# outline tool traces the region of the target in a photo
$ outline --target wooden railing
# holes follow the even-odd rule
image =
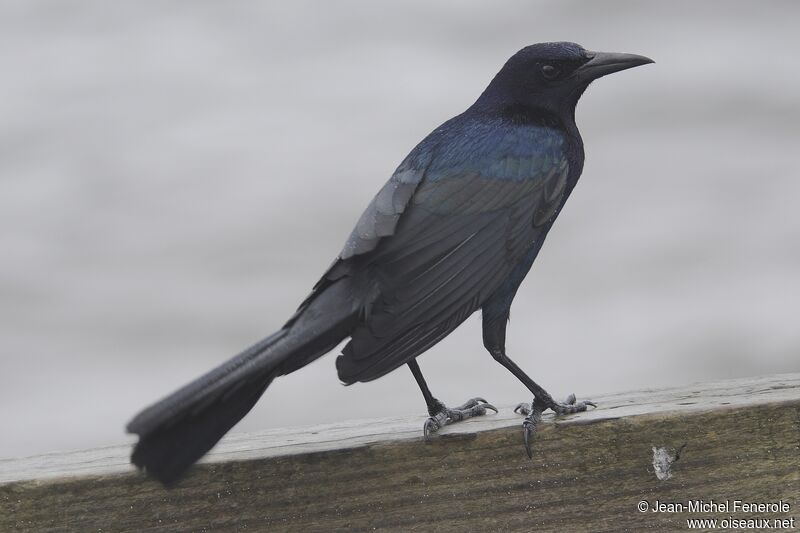
[[[721,531],[724,519],[762,519],[800,529],[800,373],[773,376],[697,384],[680,388],[638,391],[597,397],[598,409],[557,419],[546,415],[535,438],[533,461],[526,456],[521,437],[521,418],[505,407],[498,413],[443,428],[442,435],[427,445],[420,436],[424,415],[230,435],[177,486],[168,490],[128,466],[129,445],[0,461],[0,531],[320,531],[381,529],[403,531],[549,531],[688,530],[688,518],[716,518]],[[653,512],[656,503],[707,505],[705,511],[676,509]],[[735,501],[782,505],[759,512],[744,512]],[[728,502],[728,509],[707,507]]]

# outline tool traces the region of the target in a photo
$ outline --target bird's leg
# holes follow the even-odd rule
[[[492,352],[493,357],[516,376],[534,395],[534,400],[531,405],[531,410],[534,410],[536,404],[551,409],[558,415],[570,414],[585,411],[588,406],[596,407],[595,403],[588,401],[576,402],[574,395],[570,395],[566,402],[558,402],[553,399],[551,395],[529,377],[506,355],[504,351]],[[526,403],[521,405],[525,407]]]
[[[519,404],[515,410],[527,415],[523,423],[523,438],[528,456],[532,459],[531,441],[541,417],[542,412],[548,408],[553,410],[558,415],[570,414],[587,410],[588,406],[596,407],[596,404],[588,400],[577,402],[574,393],[570,395],[564,403],[555,401],[551,395],[529,377],[502,351],[491,352],[495,359],[512,372],[533,394],[534,398],[530,405],[526,404]]]
[[[514,410],[526,415],[523,425],[523,437],[527,454],[532,459],[531,440],[540,421],[542,412],[549,408],[559,415],[569,414],[584,411],[590,406],[597,407],[594,403],[588,400],[577,402],[573,393],[563,403],[555,401],[551,395],[529,377],[505,354],[505,333],[508,317],[508,309],[500,313],[488,313],[484,307],[483,330],[484,344],[495,360],[505,367],[527,387],[534,397],[531,404],[519,404]]]
[[[425,399],[430,417],[426,421],[424,427],[424,435],[426,440],[430,439],[431,434],[436,432],[444,426],[473,417],[485,415],[487,408],[497,412],[496,408],[484,399],[479,397],[473,398],[461,405],[454,408],[448,408],[431,394],[416,360],[412,360],[408,365],[418,384]]]

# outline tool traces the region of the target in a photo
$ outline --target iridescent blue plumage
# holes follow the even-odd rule
[[[368,304],[369,312],[357,326],[337,363],[340,379],[346,383],[373,380],[410,361],[437,342],[488,301],[509,301],[527,272],[555,216],[569,194],[570,168],[581,168],[582,160],[570,161],[570,154],[581,156],[580,139],[554,126],[485,113],[475,106],[436,129],[413,150],[368,207],[328,275],[330,281],[345,277],[372,278],[374,298]]]

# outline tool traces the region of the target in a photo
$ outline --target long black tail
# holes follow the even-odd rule
[[[207,452],[240,420],[248,413],[275,377],[297,370],[331,350],[351,333],[359,308],[346,282],[342,280],[327,287],[310,298],[284,328],[249,348],[225,363],[142,411],[127,426],[127,432],[139,435],[139,440],[133,451],[131,460],[134,464],[165,484],[173,483],[195,462]]]

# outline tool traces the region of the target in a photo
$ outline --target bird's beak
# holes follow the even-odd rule
[[[654,62],[653,60],[644,56],[632,54],[618,53],[590,52],[591,59],[580,67],[576,72],[577,76],[587,81],[593,80],[609,74]]]

